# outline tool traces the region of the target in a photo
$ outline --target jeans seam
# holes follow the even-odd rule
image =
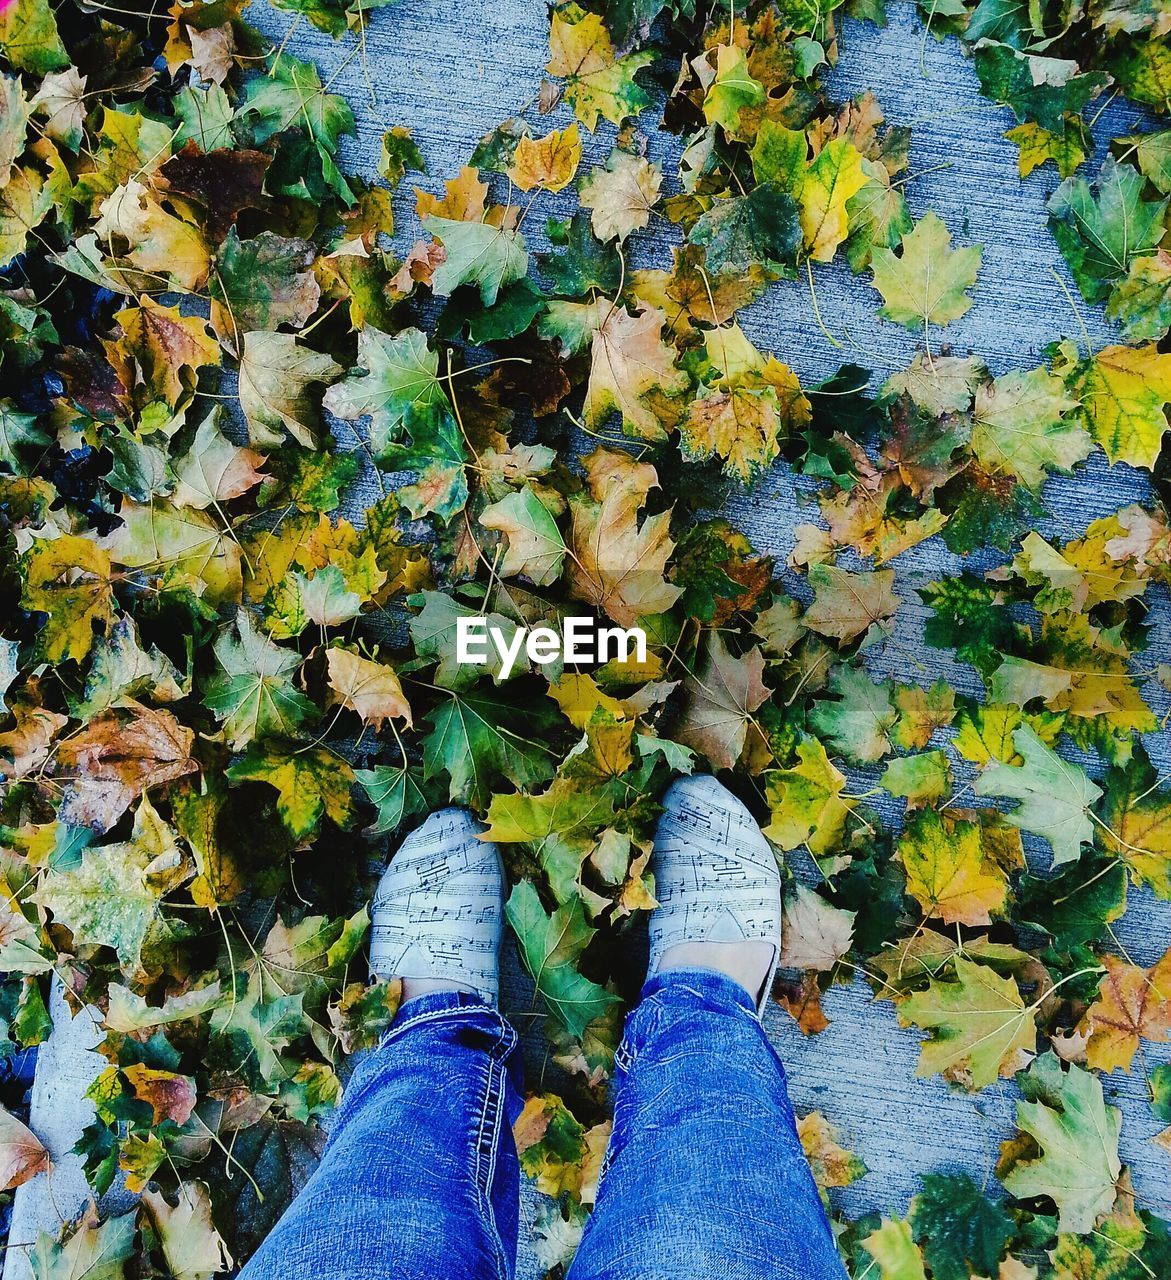
[[[488,1051],[487,1074],[475,1145],[475,1166],[473,1178],[482,1215],[489,1224],[492,1238],[496,1248],[497,1273],[501,1280],[507,1280],[508,1269],[504,1246],[491,1202],[491,1187],[495,1172],[500,1119],[503,1112],[503,1097],[505,1086],[505,1070],[499,1054],[511,1031],[509,1025],[501,1019],[502,1024],[496,1041]],[[483,1170],[484,1156],[488,1158],[487,1169]]]

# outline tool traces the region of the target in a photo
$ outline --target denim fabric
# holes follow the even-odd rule
[[[796,1131],[782,1066],[765,1035],[747,991],[726,976],[709,970],[676,970],[651,979],[629,1019],[616,1057],[614,1123],[597,1202],[567,1280],[844,1280],[845,1272]]]
[[[379,1048],[362,1061],[352,1077],[321,1164],[241,1274],[240,1280],[507,1280],[514,1274],[518,1227],[519,1169],[511,1129],[519,1111],[520,1061],[515,1030],[477,995],[437,992],[406,1002]]]
[[[841,1280],[844,1276],[826,1216],[797,1137],[782,1066],[768,1042],[745,990],[711,970],[673,971],[649,981],[616,1056],[614,1127],[597,1200],[568,1280]],[[507,1280],[513,1273],[518,1221],[518,1167],[510,1126],[518,1111],[516,1035],[496,1011],[472,995],[435,994],[405,1004],[384,1043],[355,1073],[321,1166],[241,1275],[243,1280]]]

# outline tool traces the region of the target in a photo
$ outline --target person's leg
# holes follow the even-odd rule
[[[765,1035],[746,989],[716,970],[679,970],[662,972],[647,983],[640,1006],[630,1015],[616,1060],[614,1126],[596,1204],[568,1280],[789,1280],[841,1280],[845,1273],[796,1131],[782,1066]]]
[[[301,1193],[241,1273],[241,1280],[430,1280],[453,1275],[465,1280],[508,1280],[514,1273],[519,1211],[519,1169],[511,1128],[519,1112],[519,1057],[516,1033],[495,1008],[503,881],[497,849],[476,839],[479,829],[467,814],[450,809],[434,816],[404,842],[379,886],[372,913],[371,969],[379,975],[403,977],[405,1001],[383,1043],[360,1064],[350,1081],[323,1160]]]
[[[596,1203],[568,1280],[777,1280],[841,1280],[845,1272],[795,1127],[783,1069],[759,1022],[780,944],[780,878],[774,854],[744,806],[709,776],[676,782],[665,798],[653,859],[659,907],[652,913],[650,973],[640,1006],[630,1015],[615,1061],[615,1122]]]

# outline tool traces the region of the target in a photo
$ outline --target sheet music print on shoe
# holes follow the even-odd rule
[[[735,942],[747,940],[780,941],[780,878],[775,856],[748,810],[712,777],[683,778],[671,788],[664,800],[665,810],[657,832],[653,860],[658,906],[650,921],[652,961],[675,943],[700,941]]]
[[[437,978],[467,986],[495,1001],[498,987],[497,961],[502,931],[503,872],[498,847],[477,837],[484,828],[462,809],[446,809],[432,816],[406,838],[392,859],[379,884],[372,906],[370,969],[381,976]]]

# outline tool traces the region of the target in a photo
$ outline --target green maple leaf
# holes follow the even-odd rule
[[[1124,336],[1131,341],[1137,342],[1160,339],[1171,325],[1171,255],[1160,249],[1156,254],[1131,258],[1126,278],[1117,283],[1110,295],[1106,310],[1107,317],[1121,324]]]
[[[250,615],[242,609],[237,616],[235,635],[230,628],[220,633],[213,650],[222,671],[208,680],[204,694],[205,704],[224,725],[224,731],[233,749],[240,749],[257,738],[274,734],[293,736],[306,723],[317,715],[317,706],[295,687],[291,678],[301,665],[301,655],[294,650],[281,647],[256,630]]]
[[[236,146],[232,127],[233,105],[223,87],[213,82],[204,88],[189,84],[176,95],[172,102],[174,113],[181,123],[173,144],[175,151],[191,140],[205,153]]]
[[[1164,234],[1163,219],[1168,200],[1153,202],[1142,199],[1144,179],[1132,166],[1107,158],[1097,178],[1097,195],[1083,177],[1070,178],[1059,186],[1048,202],[1050,226],[1077,285],[1087,301],[1099,301],[1106,297],[1114,282],[1126,275],[1132,258],[1153,252]]]
[[[1020,122],[1034,121],[1052,133],[1063,134],[1067,115],[1079,115],[1083,107],[1110,82],[1110,77],[1102,71],[1081,72],[1074,61],[1029,54],[1004,44],[990,42],[975,50],[975,64],[984,94],[995,101],[1009,105]]]
[[[542,271],[549,279],[555,293],[570,297],[582,297],[595,288],[604,294],[611,294],[617,290],[621,272],[621,265],[617,252],[606,249],[593,233],[590,214],[580,208],[567,223],[550,223],[549,237],[556,251],[537,255]]]
[[[1078,403],[1070,397],[1061,379],[1040,368],[1029,371],[1012,371],[977,389],[972,421],[971,450],[990,473],[1008,473],[1032,488],[1040,487],[1049,471],[1070,471],[1075,464],[1085,459],[1092,449],[1092,440],[1072,412]]]
[[[314,26],[335,37],[343,35],[347,30],[365,26],[364,14],[389,6],[394,0],[273,0],[274,7],[305,15]]]
[[[1040,1057],[1018,1081],[1026,1100],[1017,1103],[1018,1127],[1035,1142],[1040,1153],[1034,1158],[1015,1158],[1000,1179],[1011,1195],[1023,1198],[1045,1196],[1057,1203],[1059,1231],[1079,1233],[1090,1231],[1100,1215],[1110,1210],[1118,1193],[1117,1181],[1123,1169],[1117,1152],[1122,1112],[1105,1104],[1101,1082],[1094,1074],[1072,1064],[1064,1073],[1059,1058],[1051,1052]]]
[[[803,238],[797,204],[778,182],[771,181],[759,184],[746,194],[716,201],[710,210],[697,221],[689,236],[691,243],[705,248],[707,269],[714,272],[729,271],[747,273],[754,267],[772,269],[794,264]]]
[[[462,431],[454,415],[445,402],[431,404],[422,408],[410,405],[405,409],[402,424],[405,441],[385,442],[379,452],[379,460],[391,469],[418,472],[417,481],[399,490],[397,495],[413,519],[434,513],[446,522],[464,508],[469,495],[465,469],[468,458]]]
[[[517,936],[524,965],[553,1014],[574,1036],[581,1038],[589,1024],[619,999],[582,975],[576,965],[596,931],[586,923],[582,902],[579,897],[547,914],[532,883],[526,880],[517,884],[506,905],[507,918]]]
[[[76,946],[107,945],[115,950],[124,969],[133,975],[141,968],[143,947],[160,910],[162,887],[151,878],[151,864],[163,855],[179,855],[173,834],[144,797],[136,811],[132,835],[128,841],[84,849],[78,864],[70,869],[49,873],[35,896],[44,908],[52,911],[56,920],[70,929]]]
[[[255,781],[267,783],[278,791],[277,810],[286,828],[296,840],[306,839],[318,831],[323,817],[327,816],[341,828],[349,827],[352,816],[351,786],[354,780],[354,772],[345,760],[325,747],[297,748],[267,742],[252,745],[242,758],[228,767],[227,776],[234,781]]]
[[[873,282],[885,301],[879,312],[887,318],[912,329],[947,324],[962,317],[973,304],[965,291],[975,285],[983,251],[979,245],[954,250],[950,248],[950,235],[944,223],[932,212],[928,212],[901,241],[901,256],[879,246],[872,251]]]
[[[48,445],[50,437],[38,425],[38,415],[19,411],[11,400],[2,400],[0,404],[0,459],[18,474],[24,474],[27,464],[20,452],[32,446]]]
[[[36,1244],[27,1257],[35,1280],[115,1280],[124,1280],[126,1263],[134,1256],[138,1213],[132,1211],[97,1225],[92,1220],[84,1219],[67,1241],[61,1243],[53,1236],[40,1231]]]
[[[1131,760],[1124,765],[1111,768],[1105,778],[1106,800],[1104,817],[1109,829],[1102,831],[1102,845],[1127,867],[1134,882],[1148,885],[1159,899],[1171,900],[1171,791],[1159,786],[1161,780],[1141,743],[1136,745]]]
[[[487,807],[494,787],[503,779],[519,787],[528,787],[546,780],[553,775],[555,754],[547,739],[550,730],[559,723],[557,715],[539,703],[523,706],[514,698],[484,693],[464,695],[454,693],[426,716],[432,727],[422,743],[427,778],[446,772],[450,780],[449,799],[481,809]]]
[[[61,40],[50,0],[13,0],[0,11],[0,48],[14,68],[41,75],[70,66],[70,59]]]
[[[892,751],[891,732],[899,716],[892,702],[888,685],[874,683],[863,668],[850,665],[840,665],[832,669],[827,684],[827,691],[837,696],[835,701],[818,701],[809,713],[809,722],[812,729],[831,744],[837,752],[853,763],[874,763]]]
[[[1080,767],[1063,759],[1045,745],[1030,726],[1023,725],[1013,733],[1013,743],[1024,762],[1019,768],[993,761],[975,781],[972,788],[978,796],[1001,796],[1019,800],[1019,805],[1005,816],[1009,822],[1048,840],[1052,847],[1054,865],[1077,860],[1083,844],[1092,843],[1094,828],[1089,813],[1090,807],[1102,794],[1101,789],[1089,779]]]
[[[449,403],[439,376],[439,353],[429,349],[426,335],[416,328],[407,328],[392,337],[371,326],[359,330],[357,366],[342,380],[329,388],[322,403],[335,416],[352,420],[370,414],[372,446],[377,454],[396,438],[408,408],[427,409],[434,405],[448,407]]]
[[[326,186],[346,204],[354,203],[354,193],[334,160],[341,136],[355,131],[353,114],[345,98],[324,91],[316,66],[293,57],[282,49],[274,58],[268,73],[250,79],[236,117],[249,127],[254,142],[261,144],[289,130],[302,130],[316,151],[321,176]],[[303,194],[304,181],[280,189],[282,194]]]
[[[977,1090],[993,1084],[1000,1075],[1010,1076],[1021,1067],[1023,1059],[1033,1051],[1036,1041],[1035,1010],[1025,1006],[1014,979],[997,974],[993,969],[957,955],[954,960],[954,982],[933,977],[926,990],[913,993],[899,1003],[899,1018],[935,1034],[923,1043],[916,1075],[923,1076],[939,1073],[958,1074]]]
[[[355,777],[362,786],[370,802],[375,805],[377,812],[376,820],[365,832],[372,836],[395,832],[408,818],[426,815],[434,807],[421,771],[405,765],[397,767],[378,765],[371,769],[355,770]]]
[[[742,108],[762,105],[766,98],[764,87],[749,74],[745,51],[737,46],[721,44],[717,48],[717,64],[715,77],[708,89],[703,102],[704,115],[709,124],[718,123],[732,136],[739,134],[739,116]]]
[[[286,323],[299,330],[316,311],[321,291],[311,268],[317,253],[311,242],[297,237],[284,237],[267,230],[255,237],[241,240],[234,225],[217,251],[215,267],[208,284],[212,300],[211,318],[215,331],[238,348],[244,333],[256,330],[273,330]]]
[[[970,1275],[996,1276],[1007,1245],[1015,1231],[1015,1223],[1003,1207],[989,1198],[983,1189],[964,1173],[931,1173],[922,1176],[922,1190],[911,1202],[910,1220],[935,1280],[968,1280]]]
[[[279,1051],[287,1047],[291,1041],[309,1030],[301,993],[266,998],[260,973],[255,971],[250,975],[238,974],[235,998],[217,1006],[211,1013],[210,1027],[213,1038],[209,1051],[213,1059],[220,1059],[229,1070],[240,1071],[257,1084],[273,1082],[280,1073]]]
[[[1126,910],[1127,890],[1127,874],[1125,865],[1094,854],[1083,854],[1080,860],[1063,868],[1058,874],[1046,878],[1025,876],[1018,890],[1015,917],[1043,930],[1053,938],[1055,946],[1065,951],[1104,940],[1110,924],[1122,917]]]
[[[446,256],[432,275],[431,284],[435,294],[448,295],[461,285],[470,284],[478,288],[483,305],[490,308],[496,301],[499,289],[524,277],[528,268],[528,256],[520,233],[483,222],[467,222],[429,215],[422,219],[423,226],[442,243]]]

